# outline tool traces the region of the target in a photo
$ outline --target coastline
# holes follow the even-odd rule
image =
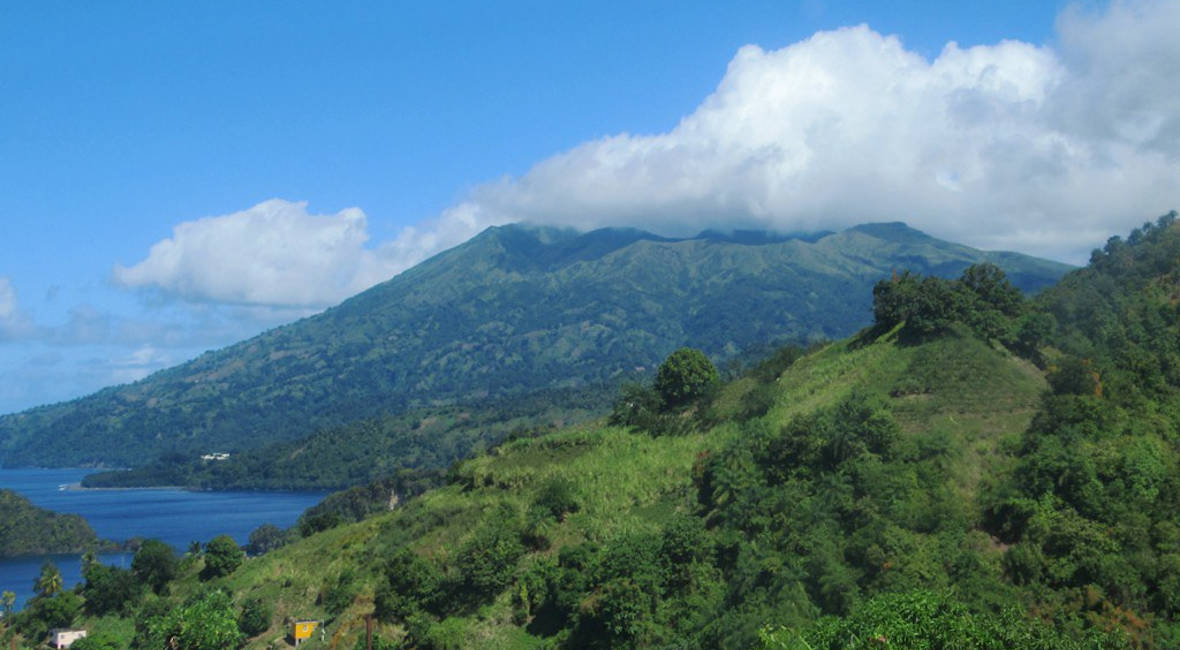
[[[61,491],[116,491],[139,490],[167,490],[196,492],[205,491],[197,489],[183,486],[160,486],[138,487],[88,487],[84,486],[79,482],[65,484],[59,485],[58,490]]]

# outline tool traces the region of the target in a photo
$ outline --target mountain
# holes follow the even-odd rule
[[[751,233],[705,233],[695,238],[671,239],[632,229],[605,229],[587,233],[523,225],[496,227],[324,312],[154,374],[133,384],[108,388],[84,398],[0,417],[0,459],[6,465],[137,465],[162,453],[238,452],[355,421],[415,409],[522,395],[541,389],[577,388],[641,377],[674,348],[685,345],[701,348],[717,361],[733,358],[753,346],[846,336],[870,321],[870,286],[900,269],[949,277],[977,262],[995,262],[1026,292],[1046,287],[1068,270],[1065,265],[1010,253],[988,253],[938,240],[898,223],[864,225],[837,233],[807,237]]]

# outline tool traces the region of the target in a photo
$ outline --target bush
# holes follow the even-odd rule
[[[180,607],[168,609],[164,614],[146,620],[143,642],[140,647],[182,650],[228,650],[241,647],[245,638],[238,625],[238,619],[229,596],[219,589],[194,596]]]
[[[269,628],[272,613],[269,607],[259,598],[251,598],[244,601],[238,619],[239,630],[247,637],[257,636]]]
[[[567,513],[577,512],[579,505],[575,495],[573,483],[562,477],[555,477],[546,482],[542,487],[533,504],[542,509],[558,520],[562,519]]]
[[[386,581],[376,594],[376,611],[379,618],[386,620],[407,619],[416,612],[423,611],[441,613],[440,606],[446,603],[445,578],[441,571],[430,561],[403,547],[397,550],[388,561],[385,569]]]
[[[332,511],[328,511],[309,516],[307,515],[301,516],[298,522],[298,530],[301,537],[307,537],[319,532],[325,531],[343,524],[343,520],[339,514]]]
[[[272,524],[264,523],[249,534],[247,549],[251,555],[261,555],[284,546],[288,542],[287,535],[283,530]]]
[[[476,531],[474,535],[461,549],[457,555],[456,562],[469,594],[475,599],[480,600],[492,597],[504,590],[513,580],[517,561],[524,553],[525,549],[520,539],[520,534],[511,521],[501,520],[485,525]]]
[[[345,569],[335,581],[325,586],[319,597],[319,602],[331,615],[335,616],[341,613],[351,605],[357,593],[355,572],[351,569]]]

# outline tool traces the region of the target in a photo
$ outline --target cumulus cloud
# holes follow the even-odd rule
[[[527,174],[477,186],[466,199],[429,222],[407,227],[392,241],[369,246],[364,213],[354,207],[332,215],[309,215],[305,204],[273,200],[238,213],[181,224],[138,265],[115,268],[115,280],[129,287],[154,287],[185,298],[251,305],[324,306],[364,289],[493,225],[519,221],[578,227],[637,226],[670,235],[688,235],[707,228],[765,228],[783,231],[834,229],[871,221],[902,220],[934,235],[988,249],[1009,249],[1083,263],[1090,248],[1180,204],[1180,38],[1180,2],[1115,1],[1101,13],[1070,9],[1060,14],[1055,46],[1008,41],[965,49],[951,41],[933,61],[907,49],[901,40],[862,25],[824,32],[775,51],[747,45],[737,52],[715,91],[668,132],[648,135],[617,134],[590,141],[537,163]]]
[[[435,253],[465,241],[489,224],[468,205],[455,206],[430,222],[404,228],[394,240],[370,247],[366,216],[359,208],[349,208],[332,215],[309,214],[306,203],[272,199],[240,212],[181,223],[173,229],[173,236],[154,244],[145,259],[129,267],[116,264],[112,275],[117,284],[131,288],[151,288],[195,302],[205,301],[266,308],[256,312],[254,320],[273,320],[275,313],[288,314],[290,309],[326,307],[384,280]]]
[[[326,306],[392,275],[395,270],[386,259],[365,247],[368,237],[365,213],[352,207],[331,215],[310,214],[305,203],[273,199],[240,212],[182,223],[174,228],[172,236],[153,245],[146,259],[132,266],[115,265],[113,276],[117,283],[127,287],[151,287],[189,299],[250,305],[298,306]]]
[[[819,33],[804,41],[773,51],[747,45],[736,54],[715,92],[668,133],[645,135],[619,134],[586,143],[536,164],[526,175],[480,186],[464,206],[465,218],[483,225],[522,220],[582,227],[640,225],[668,234],[686,234],[710,227],[763,227],[787,231],[842,227],[869,221],[902,220],[934,234],[988,248],[1007,248],[1076,261],[1110,236],[1175,207],[1180,200],[1180,71],[1180,3],[1115,2],[1102,14],[1070,9],[1059,18],[1057,48],[1010,41],[964,49],[950,42],[932,62],[907,49],[901,40],[860,26]]]

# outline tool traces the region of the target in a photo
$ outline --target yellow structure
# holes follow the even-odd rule
[[[297,646],[302,642],[310,638],[319,625],[319,621],[298,621],[294,623],[294,639]]]

